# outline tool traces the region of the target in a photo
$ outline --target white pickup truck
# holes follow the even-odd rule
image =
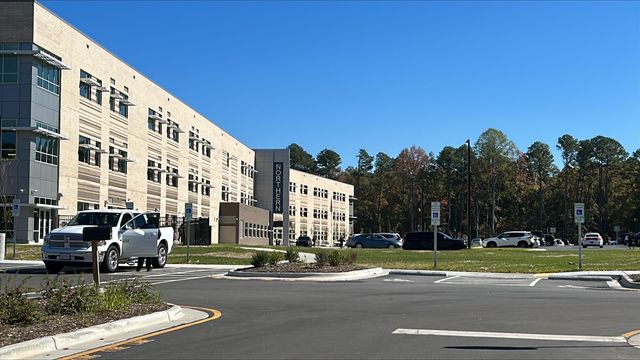
[[[152,212],[145,213],[131,210],[89,210],[79,212],[71,221],[60,228],[54,229],[45,237],[42,249],[42,259],[49,273],[58,273],[66,266],[91,266],[91,242],[83,240],[83,229],[87,227],[102,226],[112,227],[112,235],[110,240],[98,241],[98,258],[103,272],[115,272],[119,263],[135,261],[139,257],[153,257],[153,267],[158,268],[164,267],[173,244],[174,230],[170,227],[159,227],[160,214]]]

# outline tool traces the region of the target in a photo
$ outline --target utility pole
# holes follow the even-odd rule
[[[469,250],[471,247],[471,242],[472,238],[471,233],[472,229],[471,220],[471,151],[470,138],[467,141],[467,148],[468,152],[467,157],[467,222],[468,220],[467,229],[467,233],[468,239],[467,243]]]

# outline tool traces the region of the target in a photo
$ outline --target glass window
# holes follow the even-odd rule
[[[17,138],[16,131],[11,130],[7,129],[0,129],[0,140],[1,144],[0,159],[15,159],[16,155],[17,143]],[[13,119],[1,119],[1,127],[8,127],[17,125],[17,120]]]
[[[85,147],[79,146],[78,151],[78,161],[83,163],[90,164],[90,149],[89,149]],[[79,145],[90,144],[90,139],[81,135],[79,137]]]
[[[56,94],[59,94],[60,82],[60,70],[42,61],[38,61],[36,67],[37,65],[37,85],[42,88]]]
[[[18,56],[5,54],[0,56],[0,83],[17,83],[18,75]]]
[[[38,161],[56,165],[58,164],[58,140],[56,139],[36,136],[36,161]]]

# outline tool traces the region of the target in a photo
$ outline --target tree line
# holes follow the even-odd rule
[[[549,233],[554,227],[559,238],[575,240],[577,232],[573,217],[573,203],[585,203],[586,220],[583,231],[595,231],[613,237],[615,227],[619,226],[621,232],[640,231],[640,148],[631,154],[615,139],[599,136],[589,139],[578,139],[568,134],[561,136],[554,146],[561,152],[561,167],[556,166],[550,146],[537,140],[523,152],[501,131],[491,128],[482,133],[475,142],[470,142],[470,153],[466,144],[444,147],[438,154],[428,153],[420,146],[405,148],[395,158],[379,151],[374,157],[364,149],[359,150],[357,165],[341,169],[342,160],[339,154],[329,149],[321,150],[315,158],[296,143],[289,146],[292,168],[355,185],[355,209],[356,215],[355,232],[384,231],[404,233],[411,231],[430,229],[430,202],[439,200],[442,204],[441,229],[457,236],[467,236],[468,156],[471,164],[471,237],[487,237],[507,230],[538,230]]]

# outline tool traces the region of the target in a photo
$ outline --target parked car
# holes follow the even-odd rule
[[[357,234],[347,241],[346,246],[353,248],[399,248],[403,245],[398,239],[394,238],[387,238],[379,234]]]
[[[301,235],[297,240],[296,242],[296,246],[312,247],[314,244],[313,240],[309,236],[305,235]]]
[[[586,233],[584,237],[582,243],[583,248],[587,248],[589,246],[598,246],[603,249],[603,244],[604,242],[602,236],[598,233]]]
[[[412,232],[406,234],[401,247],[406,250],[434,250],[433,232]],[[456,239],[438,231],[437,238],[438,242],[437,246],[439,250],[460,250],[466,248],[465,241],[461,239]]]
[[[615,240],[610,240],[608,241],[608,245],[618,245],[618,240],[613,239]]]
[[[495,237],[490,238],[483,240],[483,247],[489,248],[504,247],[511,247],[528,248],[539,247],[539,243],[530,232],[526,231],[508,231],[510,232],[505,232]]]
[[[397,233],[375,233],[382,236],[388,239],[394,239],[402,243],[403,240],[401,236]]]
[[[42,258],[48,273],[58,273],[66,266],[91,266],[92,261],[91,248],[91,242],[84,239],[83,232],[84,228],[90,227],[103,226],[111,228],[111,240],[98,241],[98,260],[103,271],[111,273],[116,271],[119,263],[136,261],[138,256],[149,256],[140,254],[149,239],[155,243],[157,248],[157,255],[153,259],[153,267],[158,268],[164,267],[172,249],[174,232],[173,227],[159,227],[160,214],[154,212],[148,213],[126,210],[89,210],[80,212],[65,226],[52,230],[45,238],[41,250]]]
[[[546,246],[554,246],[555,244],[555,236],[551,234],[545,234],[544,233],[543,238],[544,239],[543,244]]]
[[[534,240],[537,240],[538,244],[544,246],[545,244],[544,239],[544,235],[542,231],[530,231],[530,232],[533,236]]]
[[[554,245],[557,246],[564,246],[566,245],[563,240],[559,239],[555,239],[554,241]]]

